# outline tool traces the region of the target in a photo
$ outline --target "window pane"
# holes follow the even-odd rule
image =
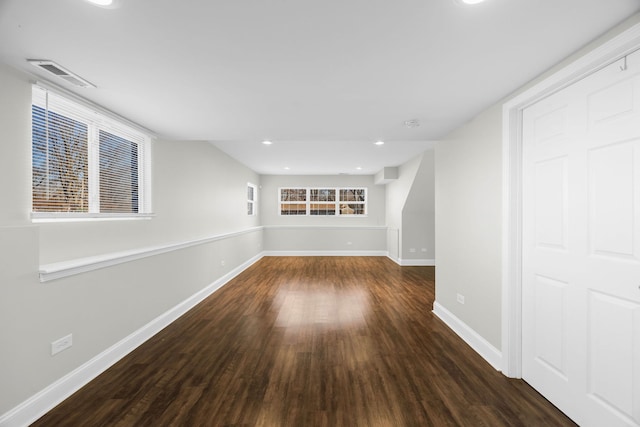
[[[247,207],[247,211],[248,215],[253,215],[253,208],[254,210],[253,202],[248,202]]]
[[[336,215],[335,207],[335,203],[310,203],[310,215]]]
[[[336,193],[334,189],[310,189],[310,201],[335,201]]]
[[[365,202],[365,189],[340,189],[340,201],[358,201]]]
[[[340,211],[341,215],[364,215],[365,213],[365,205],[363,204],[341,204],[340,207]]]
[[[100,195],[100,212],[107,213],[138,213],[138,148],[136,144],[128,140],[100,129],[99,135]]]
[[[306,189],[281,189],[281,201],[306,201]]]
[[[33,177],[33,212],[88,212],[88,128],[86,124],[34,105],[32,109],[32,155]]]
[[[306,203],[298,203],[290,204],[286,204],[281,204],[280,209],[282,215],[306,215]]]
[[[247,199],[251,201],[255,200],[254,199],[254,189],[252,186],[248,186],[247,189]]]

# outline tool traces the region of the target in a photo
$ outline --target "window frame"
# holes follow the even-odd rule
[[[278,216],[286,217],[290,216],[325,217],[339,217],[360,218],[368,216],[368,188],[354,186],[344,187],[326,186],[300,187],[293,186],[289,187],[279,187],[277,195],[278,201],[277,207],[278,211]],[[292,201],[288,200],[282,200],[283,190],[305,190],[305,201],[296,200]],[[342,191],[349,191],[354,190],[362,191],[363,201],[345,200],[341,199]],[[305,213],[291,214],[283,214],[283,205],[305,205]],[[342,213],[341,204],[356,205],[361,205],[363,214],[355,213],[348,214]],[[318,194],[325,191],[333,192],[333,200],[313,200],[312,193]],[[317,213],[322,211],[321,209],[316,209],[316,213],[313,213],[312,205],[333,205],[333,213]],[[323,209],[327,211],[331,209]]]
[[[278,189],[278,214],[281,216],[306,216],[308,213],[308,203],[309,193],[306,187],[283,187]],[[282,200],[283,195],[282,190],[286,190],[298,193],[302,190],[305,190],[304,196],[304,200]],[[303,205],[305,206],[305,213],[303,214],[298,213],[292,214],[282,214],[282,204],[291,206],[298,205],[298,206]],[[300,209],[296,209],[295,212],[300,212]],[[289,211],[294,211],[292,210],[286,210]]]
[[[67,222],[107,220],[148,219],[154,216],[151,209],[151,137],[146,133],[139,130],[117,117],[84,100],[62,94],[45,86],[34,84],[32,88],[31,117],[31,174],[34,179],[34,107],[45,109],[45,118],[48,111],[87,126],[87,161],[88,167],[87,212],[35,211],[33,185],[31,196],[31,222]],[[136,154],[135,164],[137,193],[136,212],[100,212],[100,166],[101,157],[99,153],[101,131],[122,139],[135,146]]]
[[[310,216],[338,216],[339,204],[337,199],[339,191],[335,188],[324,188],[307,188],[308,195],[307,200],[308,198],[307,214]]]
[[[339,216],[354,217],[366,217],[368,214],[368,192],[366,187],[342,187],[337,189],[338,193],[337,200],[339,212],[340,212]],[[358,191],[362,191],[362,196],[365,200],[356,200],[342,199],[342,195],[343,191],[351,191],[353,190]],[[355,212],[351,214],[346,214],[342,213],[343,208],[342,207],[343,204],[347,204],[348,208],[352,209],[350,205],[357,205],[362,206],[363,213],[361,214]]]

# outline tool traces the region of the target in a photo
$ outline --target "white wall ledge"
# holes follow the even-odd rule
[[[156,246],[140,248],[132,250],[112,253],[41,265],[39,269],[40,282],[46,282],[83,273],[124,263],[173,251],[209,243],[263,230],[263,226],[259,226],[239,231],[210,236],[203,238],[182,242]]]
[[[335,230],[343,230],[347,229],[352,230],[385,230],[389,227],[385,226],[369,226],[347,225],[335,225],[337,226],[329,225],[265,225],[264,228],[267,229],[312,229]]]
[[[302,257],[306,256],[310,257],[321,256],[367,256],[386,257],[389,253],[386,251],[363,251],[361,250],[347,251],[330,250],[324,251],[314,251],[298,250],[284,251],[275,250],[271,251],[264,251],[263,256],[297,256]]]
[[[401,266],[436,266],[435,259],[417,259],[399,258],[395,258],[391,256],[387,256],[394,262]]]

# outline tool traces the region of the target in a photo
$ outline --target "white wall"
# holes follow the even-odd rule
[[[636,14],[531,82],[525,85],[508,98],[501,101],[487,109],[471,121],[457,129],[437,143],[435,149],[436,233],[437,261],[436,278],[436,302],[497,349],[501,349],[502,271],[501,242],[502,206],[502,104],[510,98],[523,91],[640,21],[640,14]],[[465,296],[465,305],[455,302],[458,292]]]
[[[262,231],[258,226],[261,218],[246,216],[246,182],[260,184],[260,177],[207,143],[158,141],[152,143],[153,202],[156,215],[152,220],[42,224],[32,225],[29,219],[31,190],[31,141],[30,118],[31,87],[26,76],[0,65],[0,185],[2,197],[0,204],[0,388],[0,416],[169,310],[259,254],[262,246]],[[43,283],[38,280],[39,265],[120,251],[141,249],[153,245],[179,243],[199,238],[252,229],[248,233]],[[55,356],[50,356],[50,342],[73,333],[73,346]]]
[[[0,225],[29,225],[28,219],[31,193],[31,146],[29,142],[31,137],[31,88],[26,77],[0,64],[0,175],[0,193],[2,197],[0,203]],[[30,166],[25,168],[25,164]]]
[[[430,264],[435,257],[434,192],[434,153],[431,149],[399,166],[398,179],[386,184],[386,210],[387,224],[389,228],[388,249],[391,257],[402,263],[406,260],[427,260]],[[410,252],[411,248],[415,248],[415,252]],[[395,248],[396,243],[398,247],[397,252]],[[426,251],[422,251],[423,247]]]
[[[436,144],[435,181],[436,265],[436,301],[472,328],[494,346],[500,349],[501,333],[501,172],[501,106],[494,106],[451,134],[447,138]],[[457,293],[465,297],[465,305],[456,302]]]
[[[386,252],[385,200],[385,187],[374,185],[374,177],[367,175],[333,175],[311,176],[279,175],[262,175],[259,193],[259,207],[264,228],[264,250],[274,253],[286,253],[298,251],[314,254],[339,254],[346,253],[379,255]],[[285,187],[367,187],[367,215],[354,217],[328,216],[279,216],[278,189]]]
[[[386,213],[386,222],[388,227],[400,230],[402,226],[402,211],[421,163],[421,155],[415,157],[402,165],[398,169],[398,179],[392,181],[386,184],[386,201],[385,205]]]
[[[433,150],[428,150],[422,154],[420,163],[402,211],[402,236],[401,257],[403,261],[410,260],[420,260],[432,265],[435,258],[435,168],[434,162],[435,156]]]
[[[264,245],[268,255],[363,255],[386,256],[386,227],[352,226],[264,226]]]

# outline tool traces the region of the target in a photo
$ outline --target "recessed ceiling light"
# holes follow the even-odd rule
[[[471,5],[481,3],[486,0],[457,0],[464,4]]]
[[[412,119],[404,122],[405,126],[409,128],[413,128],[421,126],[420,125],[420,121],[417,119]]]
[[[356,170],[362,170],[362,167],[358,166],[357,168],[356,166]]]
[[[384,145],[384,141],[378,140],[380,141],[375,142],[374,144],[378,146]]]
[[[283,168],[286,170],[290,170],[290,167],[287,166]]]
[[[86,0],[89,2],[96,5],[103,6],[110,6],[113,2],[113,0]]]
[[[272,142],[268,140],[264,140],[263,142],[262,140],[262,144],[267,145],[272,145]]]
[[[122,0],[84,0],[89,3],[90,3],[95,6],[106,9],[117,9],[121,6],[122,2]]]

